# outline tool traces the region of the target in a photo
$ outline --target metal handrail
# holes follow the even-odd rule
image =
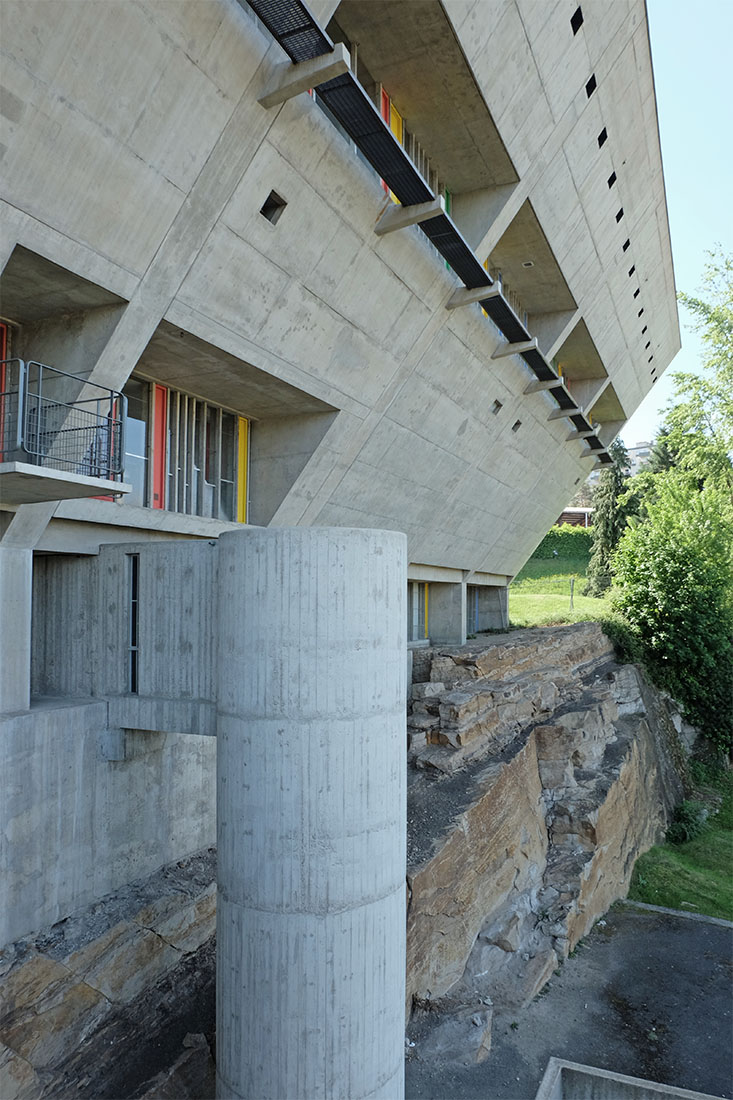
[[[127,403],[124,395],[79,376],[36,361],[25,362],[18,358],[0,361],[0,378],[10,369],[18,375],[14,386],[8,387],[6,378],[0,394],[0,455],[5,458],[14,451],[24,453],[33,464],[114,480],[122,477],[124,466],[124,433]],[[77,400],[60,400],[48,393],[48,385],[65,379],[72,381],[81,395]],[[82,396],[92,390],[92,396]]]

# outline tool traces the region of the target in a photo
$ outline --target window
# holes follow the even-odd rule
[[[600,149],[608,139],[607,128],[604,127],[598,136],[597,142]]]
[[[588,99],[592,96],[596,89],[597,85],[595,74],[594,73],[585,85],[586,94]]]
[[[123,390],[128,400],[126,436],[125,480],[133,483],[133,492],[125,499],[134,504],[221,520],[245,522],[247,512],[248,422],[245,418],[191,395],[133,377]]]
[[[638,288],[634,291],[633,295],[633,298],[636,299],[640,294],[640,288]]]
[[[142,507],[148,504],[148,449],[149,395],[150,387],[148,383],[135,378],[130,378],[121,392],[127,399],[127,417],[125,427],[125,447],[124,480],[132,485],[132,491],[122,499],[127,503]]]
[[[129,609],[128,656],[128,692],[138,694],[139,645],[139,554],[127,554],[129,565]]]
[[[580,6],[577,7],[571,18],[571,26],[573,35],[576,35],[583,23],[583,14]]]
[[[616,171],[612,172],[607,181],[607,185],[610,190],[616,182],[617,178]]]
[[[630,246],[630,239],[626,239],[626,240],[623,244],[622,249],[624,252],[627,251]]]
[[[624,215],[624,211],[621,207],[616,214],[616,222],[618,223],[622,219]]]
[[[428,613],[429,609],[429,584],[424,582],[408,581],[408,599],[407,603],[408,623],[408,641],[417,641],[429,639]]]
[[[635,265],[632,265],[628,272],[628,276],[630,277],[634,274],[635,270]]]
[[[270,222],[275,225],[282,214],[287,204],[285,200],[274,191],[271,191],[260,210],[260,213]]]

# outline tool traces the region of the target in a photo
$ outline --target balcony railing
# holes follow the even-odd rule
[[[109,480],[121,480],[124,461],[124,429],[127,399],[121,394],[40,362],[11,359],[0,361],[0,462],[19,461],[42,467]]]

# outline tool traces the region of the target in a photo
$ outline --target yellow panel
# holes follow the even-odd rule
[[[390,101],[390,129],[401,145],[403,141],[403,121],[402,117]]]
[[[247,523],[247,484],[248,462],[248,420],[241,417],[238,420],[238,453],[237,476],[237,521],[241,523]]]

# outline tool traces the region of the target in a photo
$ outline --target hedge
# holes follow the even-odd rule
[[[532,559],[550,559],[554,557],[573,559],[589,559],[592,545],[593,529],[566,524],[553,526],[537,547],[532,555]]]

